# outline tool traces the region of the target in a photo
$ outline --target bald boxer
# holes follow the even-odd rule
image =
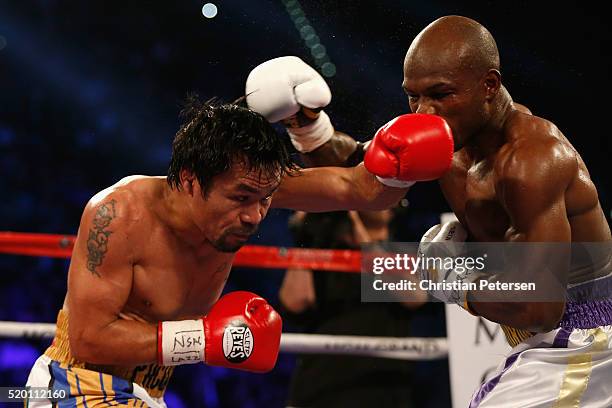
[[[276,132],[261,115],[237,105],[216,105],[192,99],[184,112],[185,120],[174,140],[168,177],[130,176],[95,195],[87,204],[82,216],[69,270],[67,296],[58,316],[56,336],[53,343],[34,365],[27,386],[49,387],[66,392],[58,406],[135,406],[164,407],[163,395],[175,365],[200,363],[264,373],[274,367],[278,351],[282,324],[279,316],[264,299],[250,292],[234,292],[220,297],[237,251],[256,230],[272,205],[310,211],[384,208],[395,204],[406,192],[405,188],[386,187],[361,166],[354,168],[297,169]],[[446,126],[435,128],[425,122],[419,131],[449,140],[445,150],[452,146],[452,138]],[[33,407],[50,407],[59,401],[31,401]]]
[[[453,131],[456,149],[451,169],[440,181],[443,193],[469,237],[475,241],[492,242],[611,242],[610,229],[600,206],[596,188],[581,157],[558,128],[548,120],[531,115],[526,108],[517,106],[501,82],[499,54],[493,36],[477,21],[457,16],[448,16],[435,21],[423,30],[412,43],[405,58],[403,86],[411,111],[439,115],[445,118]],[[612,303],[609,298],[601,301],[578,300],[571,302],[471,302],[481,297],[482,293],[468,293],[461,297],[462,305],[475,314],[500,323],[513,350],[494,375],[473,396],[470,407],[563,406],[600,407],[612,406]],[[559,265],[556,259],[534,259],[540,263],[529,267],[533,271],[544,270],[551,265],[559,266],[559,275],[569,288],[575,289],[594,280],[610,279],[612,272],[610,245],[603,245],[605,250],[595,256],[589,266],[582,268],[572,262]],[[589,360],[588,367],[579,363]]]
[[[596,188],[581,157],[558,128],[548,120],[532,115],[529,109],[513,101],[501,80],[499,54],[493,36],[476,21],[458,16],[448,16],[434,21],[415,38],[406,54],[402,86],[412,112],[444,117],[454,134],[455,150],[450,171],[440,179],[440,186],[459,222],[435,227],[424,237],[422,247],[431,242],[459,241],[466,238],[483,242],[592,242],[602,244],[589,265],[578,265],[561,257],[539,258],[529,269],[533,271],[544,271],[552,265],[559,268],[555,276],[572,292],[595,283],[607,285],[612,277],[611,233],[599,202]],[[494,375],[474,395],[470,407],[612,407],[612,303],[608,294],[594,301],[579,298],[567,303],[563,298],[553,302],[478,302],[484,293],[440,291],[436,294],[441,300],[456,302],[473,313],[500,323],[513,350]],[[333,129],[328,130],[325,137],[313,137],[303,130],[322,120],[315,115],[326,105],[314,105],[308,98],[290,120],[284,119],[294,144],[315,166],[358,162],[364,155],[364,145]],[[400,155],[405,146],[392,137],[376,135],[377,152],[366,152],[365,164],[379,156],[381,150]],[[388,177],[394,170],[383,166],[370,169],[379,176]],[[448,280],[467,279],[465,275],[448,270]],[[441,279],[430,275],[429,280]]]

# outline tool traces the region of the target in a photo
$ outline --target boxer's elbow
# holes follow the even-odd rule
[[[562,318],[564,311],[566,305],[562,302],[531,302],[519,303],[517,302],[514,306],[516,310],[515,313],[518,323],[513,325],[518,328],[522,328],[534,332],[547,332],[557,328]]]
[[[563,302],[470,302],[470,307],[479,315],[490,320],[518,329],[541,333],[551,331],[557,327],[564,313],[565,305]]]
[[[542,332],[548,332],[558,327],[558,325],[562,318],[565,308],[565,304],[562,302],[541,302],[533,303],[527,304],[527,313],[531,315],[531,321],[530,321],[533,331]]]
[[[93,330],[71,330],[69,337],[70,349],[72,356],[77,360],[83,362],[96,363],[100,364],[105,362],[100,360],[105,355],[104,342],[100,340],[105,337],[101,335]]]

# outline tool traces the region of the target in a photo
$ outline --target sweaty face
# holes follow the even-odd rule
[[[200,226],[207,238],[216,249],[223,252],[235,252],[241,248],[255,231],[268,212],[273,194],[280,184],[280,178],[278,174],[268,174],[255,170],[248,170],[244,164],[236,164],[228,171],[217,176],[214,180],[203,200],[201,211]]]
[[[455,150],[462,148],[469,139],[482,128],[485,120],[484,77],[480,77],[467,70],[438,63],[426,65],[421,61],[417,62],[409,53],[406,58],[404,66],[404,77],[402,86],[408,97],[408,101],[411,112],[418,113],[434,114],[443,117],[448,123],[453,133]]]

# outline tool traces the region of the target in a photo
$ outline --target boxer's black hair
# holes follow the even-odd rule
[[[281,176],[297,168],[291,157],[283,138],[274,129],[262,115],[236,104],[220,104],[213,99],[202,103],[196,94],[188,96],[181,113],[184,121],[174,138],[172,146],[172,156],[166,180],[172,188],[181,189],[180,172],[185,169],[193,172],[205,193],[210,186],[214,177],[228,170],[238,161],[244,162],[249,170]]]

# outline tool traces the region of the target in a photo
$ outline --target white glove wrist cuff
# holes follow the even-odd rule
[[[184,364],[194,364],[204,361],[205,339],[204,329],[202,319],[197,320],[167,321],[158,323],[158,364],[165,366],[170,366]]]
[[[415,184],[417,182],[415,181],[407,181],[401,180],[394,178],[384,178],[377,176],[376,175],[377,180],[381,183],[385,185],[390,187],[401,188],[407,188]]]
[[[286,129],[289,135],[292,143],[297,150],[302,153],[307,153],[316,149],[324,144],[331,139],[334,133],[334,129],[328,116],[324,111],[321,111],[317,119],[312,123],[303,127]]]

